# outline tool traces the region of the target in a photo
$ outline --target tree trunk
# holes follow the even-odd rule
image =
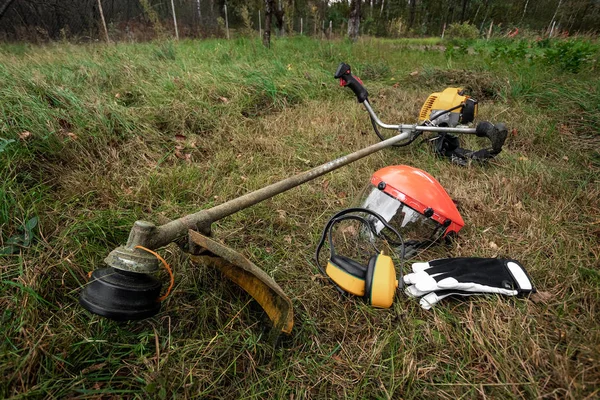
[[[284,35],[284,11],[281,5],[281,0],[279,0],[277,9],[276,11],[273,3],[273,8],[276,20],[277,29],[279,30],[279,35],[282,36]]]
[[[8,8],[13,2],[15,0],[5,0],[3,4],[0,5],[0,20]]]
[[[416,12],[416,0],[409,0],[409,18],[407,30],[410,32],[414,24]]]
[[[448,26],[453,22],[451,18],[451,17],[453,14],[454,6],[453,2],[449,2],[449,3],[445,18],[445,25]]]
[[[356,41],[359,35],[360,19],[361,0],[352,0],[351,4],[351,8],[348,23],[348,36],[352,41]]]
[[[555,23],[556,17],[559,9],[562,3],[562,0],[559,0],[558,4],[555,11],[549,26],[549,29],[549,30],[553,28],[553,24]],[[552,25],[552,28],[550,28],[551,27]]]
[[[263,45],[268,48],[270,48],[271,26],[272,16],[275,9],[275,0],[265,0],[265,24],[263,38]]]
[[[465,22],[465,18],[467,6],[468,4],[468,0],[463,0],[461,16],[461,23],[463,23]]]
[[[107,43],[110,42],[109,36],[108,35],[107,26],[105,20],[103,11],[101,3],[101,0],[98,0],[97,2],[103,28],[104,29],[105,39]]]
[[[522,22],[526,14],[527,9],[529,1],[530,0],[526,0],[523,11],[520,21],[520,23]]]
[[[178,26],[177,21],[175,8],[174,1],[175,0],[171,0],[171,2],[172,14],[174,23],[176,38],[176,40],[179,40]]]

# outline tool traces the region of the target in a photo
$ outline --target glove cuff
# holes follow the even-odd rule
[[[517,291],[518,289],[519,294],[526,294],[530,293],[535,292],[535,288],[534,288],[530,278],[524,268],[520,265],[514,261],[507,261],[505,264],[507,270],[510,274],[515,282],[518,286]]]

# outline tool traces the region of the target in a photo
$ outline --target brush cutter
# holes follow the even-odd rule
[[[413,125],[386,125],[380,122],[370,107],[366,90],[351,74],[348,66],[337,71],[336,76],[343,78],[365,106],[378,125],[398,131],[397,135],[327,163],[211,208],[187,215],[160,226],[146,221],[137,221],[131,229],[127,243],[113,250],[104,261],[109,267],[96,270],[91,274],[91,280],[83,289],[80,296],[80,305],[93,313],[116,320],[128,320],[143,319],[154,315],[160,311],[160,293],[162,284],[151,275],[159,271],[159,263],[152,251],[176,241],[190,255],[193,262],[215,266],[247,292],[260,304],[273,323],[275,332],[291,333],[293,325],[293,312],[291,302],[279,285],[261,269],[234,250],[209,237],[213,223],[272,197],[385,148],[413,141],[418,134],[424,131],[447,133],[469,133],[490,137],[497,135],[500,128],[490,123],[480,123],[476,129]]]
[[[472,122],[477,114],[477,100],[465,95],[463,88],[448,88],[441,92],[431,94],[423,105],[419,115],[420,122],[416,124],[386,124],[379,119],[368,100],[368,92],[360,79],[352,74],[351,67],[345,63],[340,63],[334,77],[340,80],[340,85],[350,88],[356,96],[359,103],[363,104],[369,114],[374,131],[381,140],[387,139],[378,128],[401,132],[407,135],[406,140],[393,145],[397,147],[407,146],[417,139],[423,132],[431,132],[436,134],[430,141],[436,154],[449,158],[455,163],[466,166],[470,161],[486,162],[500,153],[507,136],[507,130],[504,124],[500,123],[495,125],[486,121],[478,123],[476,128],[470,128],[465,125]],[[454,134],[474,134],[479,137],[487,137],[491,142],[492,147],[474,151],[461,148],[458,137]]]
[[[126,244],[115,249],[103,260],[109,267],[95,270],[91,275],[91,279],[80,294],[80,305],[93,313],[116,320],[131,320],[148,318],[159,312],[161,306],[159,299],[162,284],[151,275],[159,271],[159,263],[152,251],[175,241],[190,255],[193,262],[207,264],[217,267],[227,276],[252,296],[262,307],[273,323],[275,332],[291,333],[293,325],[293,313],[291,301],[277,283],[260,268],[234,250],[209,237],[212,223],[316,178],[380,150],[410,138],[412,132],[402,132],[395,136],[319,166],[224,203],[180,218],[160,226],[146,221],[135,221]]]

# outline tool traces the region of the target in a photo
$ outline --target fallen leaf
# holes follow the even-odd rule
[[[537,304],[543,304],[548,303],[551,298],[552,298],[552,294],[549,292],[543,291],[539,291],[535,293],[532,293],[529,297],[531,301]]]
[[[325,179],[322,183],[321,185],[323,189],[327,190],[329,186],[330,182],[329,180]]]
[[[348,195],[344,192],[340,192],[337,194],[338,198],[346,198],[347,196]]]
[[[411,71],[410,76],[415,76],[419,74],[419,72],[420,71],[416,70],[412,72]]]
[[[564,156],[561,158],[565,161],[569,161],[569,160],[568,156]]]
[[[219,100],[222,102],[226,104],[229,103],[229,99],[225,97],[221,96],[220,95]]]
[[[189,162],[191,162],[191,153],[183,153],[180,151],[184,148],[181,146],[177,146],[175,151],[174,153],[176,157],[186,161]]]
[[[347,234],[351,236],[356,236],[358,232],[354,225],[348,225],[347,226],[341,229],[340,232],[343,234]]]
[[[560,124],[558,128],[560,134],[567,135],[571,134],[571,132],[568,126],[563,124]]]
[[[518,132],[516,128],[513,128],[511,132],[512,137],[513,136],[517,136]]]
[[[78,137],[75,133],[71,132],[67,132],[66,134],[69,138],[73,140],[77,140],[78,138]]]
[[[179,141],[184,141],[188,138],[184,135],[180,134],[176,134],[175,137],[176,140]]]
[[[120,93],[116,93],[115,95],[115,99],[116,97],[117,99],[121,97]]]
[[[401,85],[399,83],[395,83],[392,87],[395,88],[397,88]]]
[[[32,134],[28,131],[24,131],[20,133],[19,134],[19,139],[24,141],[30,138]]]

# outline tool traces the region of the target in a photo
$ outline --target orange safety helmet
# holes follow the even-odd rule
[[[450,234],[457,234],[465,224],[453,201],[438,181],[425,171],[406,165],[395,165],[382,168],[372,175],[370,183],[361,200],[361,207],[369,209],[379,214],[405,237],[405,255],[408,257],[414,254],[417,250],[429,245]],[[383,225],[377,221],[373,221],[378,230],[383,229]]]

